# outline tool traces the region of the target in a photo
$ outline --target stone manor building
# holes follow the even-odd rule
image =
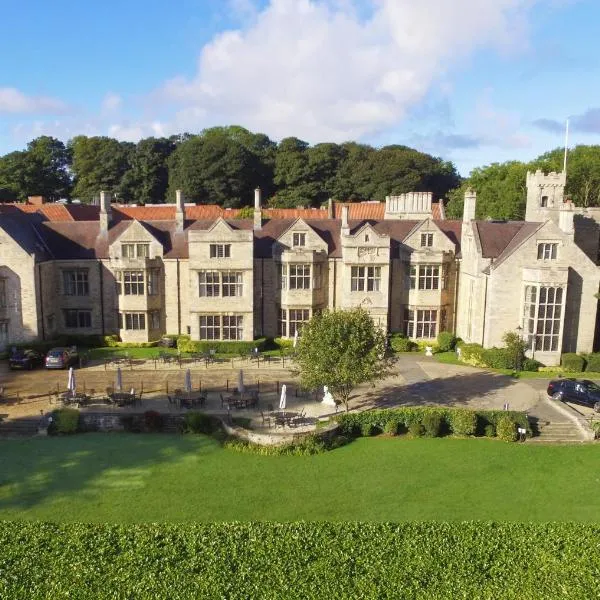
[[[179,192],[174,205],[118,206],[102,191],[99,206],[47,204],[38,196],[26,204],[0,206],[0,347],[36,339],[52,339],[61,334],[117,334],[125,341],[151,341],[165,334],[189,334],[194,340],[251,340],[258,336],[291,337],[318,310],[363,306],[381,327],[417,339],[433,339],[441,331],[452,331],[465,340],[489,346],[500,345],[505,331],[519,331],[527,342],[532,356],[546,364],[558,363],[561,352],[590,352],[595,347],[600,272],[598,266],[599,240],[596,211],[576,209],[564,198],[565,174],[536,172],[527,176],[527,216],[524,222],[500,222],[475,220],[476,193],[466,192],[463,221],[446,220],[442,202],[433,202],[431,193],[416,192],[386,198],[386,202],[330,203],[327,209],[270,209],[261,207],[260,191],[256,190],[253,218],[244,218],[239,210],[186,203]]]

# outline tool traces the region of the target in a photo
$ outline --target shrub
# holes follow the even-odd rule
[[[600,421],[595,421],[591,423],[592,430],[594,433],[595,439],[596,439],[600,438]]]
[[[408,428],[409,432],[413,437],[418,438],[423,436],[425,432],[424,426],[419,422],[415,421],[409,424]]]
[[[486,437],[491,438],[496,437],[496,428],[494,424],[488,423],[489,424],[485,425],[484,433]]]
[[[380,433],[380,429],[373,423],[369,422],[365,422],[361,427],[361,435],[364,437],[368,437],[377,435]]]
[[[522,363],[521,368],[524,371],[537,372],[543,365],[539,361],[529,358],[525,358]]]
[[[435,342],[428,340],[420,340],[415,344],[417,344],[417,348],[419,352],[425,352],[427,347],[431,347],[434,354],[438,352],[439,352],[439,348],[437,344],[437,342]]]
[[[150,410],[144,413],[144,424],[147,431],[152,432],[158,432],[162,430],[164,422],[163,416],[159,412]]]
[[[517,440],[517,426],[510,417],[506,416],[500,418],[497,424],[496,429],[496,433],[498,438],[504,441],[513,442]]]
[[[191,353],[207,352],[213,350],[220,354],[228,354],[239,355],[240,353],[249,354],[254,348],[258,348],[260,352],[265,349],[267,342],[266,338],[262,338],[251,341],[193,341],[187,336],[179,336],[177,343],[177,347],[180,352]]]
[[[442,418],[440,414],[433,412],[427,412],[423,417],[422,424],[426,437],[438,437],[441,435],[442,425]]]
[[[600,372],[600,353],[591,353],[586,358],[586,363],[585,370],[591,372]]]
[[[386,434],[394,436],[398,434],[399,432],[400,427],[400,423],[394,419],[390,419],[385,423],[384,428],[383,430]]]
[[[395,333],[390,336],[389,341],[390,346],[394,352],[410,352],[415,350],[418,346],[414,342],[405,336],[399,333]]]
[[[494,348],[485,349],[482,356],[483,360],[483,366],[498,369],[515,369],[515,356],[510,354],[509,350],[505,348],[500,348],[492,347]]]
[[[451,431],[456,435],[468,436],[474,435],[476,431],[477,421],[476,415],[472,410],[457,409],[450,412],[449,417]]]
[[[584,371],[585,365],[585,359],[581,356],[574,353],[564,353],[561,357],[561,365],[565,371],[570,372],[580,372]]]
[[[454,334],[450,332],[442,331],[444,332],[440,332],[437,338],[437,342],[440,352],[446,352],[454,350],[456,343],[456,338]]]
[[[62,408],[55,411],[52,416],[53,418],[53,425],[50,431],[59,434],[71,434],[76,433],[79,429],[79,417],[80,415],[79,410],[70,408]]]
[[[469,344],[464,344],[460,345],[461,353],[461,360],[466,363],[474,366],[483,367],[487,366],[484,360],[484,355],[485,351],[483,347],[478,344],[473,343]]]
[[[184,433],[205,434],[209,435],[220,429],[220,423],[217,418],[206,414],[205,413],[192,411],[185,414],[183,429]]]

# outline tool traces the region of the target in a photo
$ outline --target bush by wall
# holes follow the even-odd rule
[[[391,349],[395,352],[409,352],[417,350],[417,344],[404,335],[399,333],[392,333],[389,338],[389,342]]]
[[[485,350],[481,345],[473,343],[463,344],[459,345],[461,352],[461,360],[464,362],[473,366],[481,367],[485,367],[487,366],[484,359]]]
[[[536,372],[544,365],[536,360],[529,358],[525,358],[522,363],[521,368],[523,371]]]
[[[273,600],[376,598],[388,599],[429,598],[558,598],[569,600],[600,596],[597,558],[598,524],[560,523],[425,522],[405,523],[342,522],[169,524],[143,524],[125,525],[4,521],[0,526],[0,597],[21,600],[69,597],[85,600],[104,600],[110,598],[139,598],[193,600],[200,598],[227,598],[231,600],[267,597]]]
[[[52,414],[52,422],[48,429],[50,434],[75,434],[79,429],[79,420],[80,414],[79,410],[70,408],[62,408],[55,410]]]
[[[207,352],[214,350],[219,354],[226,354],[237,355],[243,353],[249,353],[256,348],[260,351],[266,350],[267,338],[261,338],[250,341],[196,341],[190,340],[188,336],[180,336],[177,342],[177,347],[180,352],[191,353]]]
[[[584,371],[586,362],[584,358],[578,354],[572,353],[564,353],[561,357],[561,365],[565,371],[572,372],[580,372]]]
[[[474,411],[467,409],[459,409],[439,407],[403,407],[403,408],[344,413],[335,417],[340,427],[340,431],[343,435],[354,436],[362,436],[363,432],[375,429],[379,432],[385,431],[390,421],[394,423],[397,432],[399,428],[408,429],[413,435],[421,427],[429,427],[427,432],[429,436],[434,429],[434,422],[439,422],[438,436],[448,432],[461,436],[468,435],[484,436],[486,425],[492,425],[495,432],[500,419],[507,418],[517,427],[526,428],[529,436],[533,433],[525,413],[513,411],[499,411],[490,410]],[[418,424],[412,430],[411,425]]]
[[[517,427],[513,420],[506,416],[503,416],[498,420],[496,428],[496,434],[498,438],[504,441],[511,442],[516,441],[517,437]]]
[[[201,412],[192,411],[185,414],[184,418],[183,433],[206,434],[211,434],[220,429],[221,427],[219,420],[215,417]]]
[[[456,343],[456,338],[454,334],[450,332],[442,331],[444,332],[440,332],[437,338],[437,344],[440,352],[446,352],[454,350]]]
[[[585,370],[591,372],[600,372],[600,353],[593,353],[586,356],[586,363]]]

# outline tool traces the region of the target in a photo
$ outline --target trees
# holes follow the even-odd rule
[[[68,151],[60,140],[49,136],[42,136],[29,142],[26,150],[13,152],[0,158],[0,187],[3,191],[0,197],[8,201],[23,200],[31,195],[41,195],[51,200],[55,200],[69,196],[71,184],[68,168],[70,159]]]
[[[302,385],[309,389],[321,388],[327,385],[335,398],[342,402],[347,410],[350,395],[355,387],[362,383],[371,382],[383,376],[387,370],[387,363],[384,357],[386,344],[385,333],[377,327],[368,313],[362,307],[349,310],[327,311],[315,316],[303,327],[296,354],[296,361],[299,366]]]
[[[102,190],[113,192],[119,199],[119,193],[123,191],[120,187],[124,175],[131,167],[131,158],[135,148],[134,144],[127,142],[120,142],[115,139],[107,137],[94,137],[78,136],[69,141],[69,148],[72,154],[72,170],[74,177],[73,195],[88,203]]]

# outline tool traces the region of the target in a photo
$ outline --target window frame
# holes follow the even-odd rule
[[[63,295],[68,296],[89,296],[89,269],[74,268],[72,269],[62,269],[62,273]]]
[[[289,273],[288,290],[311,290],[311,275],[312,271],[310,263],[290,263],[288,271]]]
[[[118,312],[119,329],[123,329],[127,331],[146,331],[146,313],[137,311]]]
[[[433,242],[434,236],[433,232],[422,232],[420,235],[420,246],[422,247],[426,247],[428,248],[433,247]]]
[[[201,314],[198,316],[199,332],[199,339],[203,341],[238,341],[243,340],[243,334],[244,316],[237,314]]]
[[[209,257],[212,259],[218,259],[231,258],[231,243],[211,243],[209,246]]]
[[[379,292],[381,288],[381,266],[369,265],[355,265],[351,267],[351,292]]]
[[[292,235],[292,247],[296,248],[301,247],[305,247],[306,245],[306,233],[304,232],[293,232]]]
[[[525,296],[523,306],[523,335],[529,349],[533,352],[539,351],[544,352],[560,352],[564,315],[564,307],[566,300],[566,290],[560,285],[527,284],[525,288]]]
[[[92,327],[92,311],[89,309],[67,308],[69,309],[63,309],[63,320],[65,328],[70,329],[88,329]]]
[[[537,260],[547,261],[550,260],[557,260],[558,254],[558,242],[537,242]]]
[[[421,291],[431,291],[440,289],[440,265],[430,265],[420,264],[418,271],[418,289]]]
[[[124,270],[122,273],[122,287],[123,295],[128,296],[144,296],[146,292],[145,286],[146,284],[146,275],[144,270]]]

